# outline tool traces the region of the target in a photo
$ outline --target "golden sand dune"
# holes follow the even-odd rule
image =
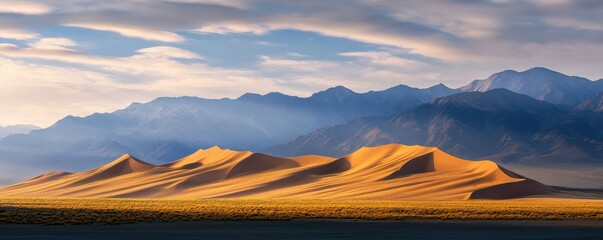
[[[467,199],[483,198],[499,199],[548,194],[554,191],[549,187],[511,172],[490,161],[469,161],[458,158],[433,147],[411,146],[390,144],[376,147],[365,147],[347,156],[338,159],[320,156],[307,156],[287,158],[279,158],[258,153],[233,151],[215,147],[198,151],[191,155],[167,164],[157,166],[143,162],[129,155],[125,155],[102,167],[81,173],[51,172],[0,190],[0,196],[44,196],[87,197],[146,197],[211,198],[225,198],[244,197],[248,198],[369,199]]]

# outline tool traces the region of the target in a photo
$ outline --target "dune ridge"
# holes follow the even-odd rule
[[[99,168],[80,173],[52,172],[0,189],[0,196],[73,197],[193,198],[278,198],[301,199],[370,199],[391,200],[414,199],[505,199],[553,193],[553,189],[540,183],[507,170],[490,161],[470,161],[458,158],[433,147],[409,146],[398,144],[389,144],[375,147],[364,147],[351,154],[341,158],[333,158],[321,156],[306,156],[283,158],[245,151],[235,151],[214,147],[200,150],[186,157],[158,166],[144,162],[127,154]]]

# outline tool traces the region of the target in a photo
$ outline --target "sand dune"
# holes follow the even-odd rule
[[[52,172],[0,189],[0,196],[51,196],[74,197],[160,197],[183,198],[242,198],[343,199],[473,199],[477,198],[500,199],[548,194],[555,191],[549,187],[500,167],[492,161],[470,161],[461,159],[431,147],[391,144],[376,147],[365,147],[347,156],[338,159],[320,156],[308,156],[280,158],[258,153],[234,151],[214,147],[196,152],[179,160],[159,166],[146,163],[127,154],[99,168],[81,173]]]

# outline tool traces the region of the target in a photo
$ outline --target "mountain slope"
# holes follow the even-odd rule
[[[577,111],[588,111],[603,112],[603,91],[600,92],[594,96],[586,100],[579,105],[574,109]]]
[[[539,100],[545,101],[556,104],[572,105],[576,105],[593,96],[603,89],[603,85],[585,78],[570,76],[544,68],[539,67],[520,72],[509,70],[494,74],[486,79],[482,80],[476,80],[460,89],[468,92],[474,91],[485,92],[493,89],[502,88],[518,93],[527,95]]]
[[[411,199],[501,199],[550,194],[556,191],[546,186],[504,169],[490,161],[467,161],[448,154],[436,148],[391,144],[377,147],[363,148],[347,156],[338,159],[318,156],[307,156],[295,158],[279,158],[256,153],[227,150],[216,147],[198,151],[191,155],[162,166],[155,166],[142,162],[127,155],[97,169],[81,173],[50,173],[1,189],[0,196],[125,197],[235,198],[239,197],[256,198],[337,199],[379,199],[388,200]]]
[[[603,90],[603,79],[598,79],[600,80],[595,81],[595,86],[598,90],[599,89]]]
[[[277,93],[271,93],[264,95],[246,94],[237,99],[218,99],[212,100],[193,97],[160,98],[144,104],[135,103],[124,109],[109,113],[99,113],[84,117],[69,116],[59,121],[51,127],[24,135],[12,135],[0,141],[0,162],[4,165],[15,164],[14,159],[26,166],[31,165],[42,167],[58,165],[70,171],[88,168],[107,158],[114,158],[128,152],[156,163],[160,163],[189,154],[196,149],[217,145],[235,149],[259,150],[320,128],[346,122],[351,119],[368,116],[392,115],[399,111],[411,108],[441,96],[459,92],[440,85],[425,89],[412,88],[400,85],[386,90],[357,93],[343,87],[330,88],[306,98],[293,97]]]
[[[303,155],[310,153],[337,156],[345,155],[361,147],[392,143],[415,144],[435,146],[459,156],[469,158],[491,159],[502,162],[546,163],[561,162],[582,164],[591,163],[600,163],[603,156],[603,135],[597,133],[600,127],[593,124],[584,124],[584,118],[579,117],[568,108],[535,100],[527,96],[518,94],[502,89],[496,89],[484,93],[476,92],[463,93],[441,98],[390,118],[363,118],[333,127],[320,129],[309,134],[295,139],[288,143],[270,148],[267,152],[281,156]]]
[[[4,138],[10,134],[25,134],[31,132],[31,131],[39,129],[39,127],[32,125],[9,125],[7,126],[0,126],[0,139]]]
[[[564,122],[566,131],[580,131],[599,137],[603,136],[603,129],[602,125],[603,121],[603,91],[596,95],[589,99],[588,99],[573,109],[572,113],[569,119]],[[603,149],[599,148],[598,151],[603,151]]]

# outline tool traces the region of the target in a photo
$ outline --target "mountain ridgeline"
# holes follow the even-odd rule
[[[1,139],[11,134],[25,134],[31,132],[31,131],[39,129],[39,127],[32,125],[23,125],[19,124],[21,125],[16,125],[0,126],[0,139]]]
[[[535,99],[557,104],[574,106],[582,102],[601,91],[603,88],[603,81],[592,81],[582,77],[570,76],[541,67],[536,67],[523,72],[508,70],[495,74],[483,80],[476,80],[465,86],[460,88],[462,91],[477,91],[484,92],[494,89],[503,88],[518,93],[527,95]]]
[[[357,93],[341,86],[328,89],[304,98],[273,92],[263,95],[248,93],[236,99],[206,99],[194,97],[159,98],[147,103],[135,103],[124,109],[109,113],[98,113],[85,117],[67,116],[49,128],[37,130],[27,134],[11,134],[0,140],[0,164],[5,167],[0,171],[8,180],[52,169],[81,171],[128,152],[154,163],[161,163],[187,155],[198,149],[216,145],[230,149],[258,151],[282,157],[298,155],[317,154],[339,157],[353,152],[361,147],[395,143],[435,146],[460,157],[471,159],[491,159],[498,162],[535,164],[568,163],[579,165],[601,165],[603,157],[603,119],[602,102],[603,80],[593,81],[584,78],[569,76],[543,68],[534,68],[521,72],[509,70],[494,74],[483,80],[478,80],[458,89],[451,89],[441,84],[425,89],[420,89],[401,85],[381,91]]]
[[[12,135],[0,141],[0,163],[8,165],[18,158],[18,163],[25,165],[33,164],[37,166],[51,165],[68,170],[80,170],[128,152],[157,163],[184,156],[198,149],[216,145],[239,150],[263,150],[273,145],[285,142],[296,136],[308,133],[316,129],[343,123],[353,119],[369,116],[387,116],[412,108],[436,98],[460,92],[440,84],[426,89],[413,88],[401,85],[386,90],[357,93],[340,86],[316,93],[307,98],[303,98],[274,93],[262,95],[248,93],[236,99],[205,99],[194,97],[159,98],[148,103],[135,103],[124,109],[109,113],[98,113],[85,117],[77,117],[69,116],[59,121],[51,127],[24,135]]]

